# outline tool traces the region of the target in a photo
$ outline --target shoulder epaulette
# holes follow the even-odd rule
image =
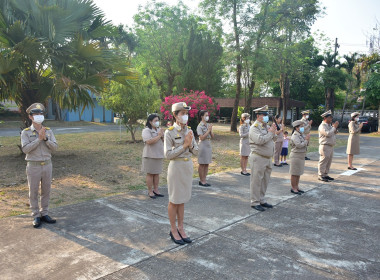
[[[30,130],[29,126],[28,128],[25,128],[24,131]]]
[[[49,127],[45,127],[45,129],[50,130],[50,128]]]
[[[256,127],[258,127],[260,125],[257,123],[253,125]]]
[[[190,125],[189,127],[188,125],[188,129],[191,129]]]
[[[170,131],[174,129],[174,126],[170,126],[168,129],[169,131],[170,129]]]

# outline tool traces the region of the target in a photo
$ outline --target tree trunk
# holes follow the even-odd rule
[[[364,95],[362,107],[361,114],[363,117],[365,107],[366,99],[366,95]]]
[[[286,124],[287,112],[287,107],[288,99],[290,95],[290,83],[289,78],[287,73],[281,73],[280,80],[281,95],[282,101],[283,119],[282,121],[284,126]]]
[[[230,131],[235,132],[237,132],[237,118],[238,106],[240,98],[241,88],[241,83],[242,65],[240,52],[240,48],[239,33],[237,23],[237,1],[235,0],[233,2],[233,22],[234,28],[236,56],[236,93],[233,110],[232,112],[231,121]]]
[[[332,88],[327,88],[326,95],[326,111],[331,110],[332,114],[334,112],[335,98],[335,90]]]
[[[345,100],[343,105],[341,118],[340,122],[340,126],[342,125],[345,111],[345,109],[348,97],[348,90],[346,93]]]
[[[92,111],[91,122],[94,122],[94,108],[95,107],[91,106]]]
[[[254,90],[255,86],[255,81],[252,80],[250,84],[248,86],[248,97],[244,110],[245,113],[250,113],[251,106],[253,95]]]
[[[103,122],[106,122],[105,117],[105,108],[103,105]]]

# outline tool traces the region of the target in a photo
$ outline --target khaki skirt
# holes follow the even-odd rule
[[[249,156],[251,151],[249,143],[249,140],[244,138],[245,139],[240,139],[240,156]]]
[[[147,174],[161,174],[163,170],[163,159],[160,159],[143,157],[142,164],[142,169],[141,167],[142,172],[146,173]]]
[[[358,134],[350,134],[348,139],[347,148],[346,152],[347,154],[356,155],[360,154],[360,135]]]
[[[200,141],[199,143],[198,162],[200,164],[210,164],[212,161],[212,151],[211,142],[210,140],[206,140],[204,141]]]
[[[168,187],[169,201],[174,204],[180,204],[185,203],[189,201],[191,197],[193,176],[193,163],[191,159],[189,161],[177,160],[171,160],[168,167],[167,181]]]
[[[298,153],[292,152],[290,155],[290,165],[289,174],[297,176],[301,176],[304,172],[305,163],[305,159],[306,153]]]

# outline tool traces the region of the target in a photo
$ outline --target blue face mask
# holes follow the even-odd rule
[[[264,116],[263,119],[264,122],[267,123],[268,123],[269,119],[269,116]]]
[[[304,133],[304,127],[301,127],[300,129],[300,133]]]

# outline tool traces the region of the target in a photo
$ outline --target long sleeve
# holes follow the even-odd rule
[[[185,151],[184,147],[183,149],[183,144],[177,147],[175,147],[175,146],[168,130],[166,132],[165,130],[164,147],[164,153],[166,158],[168,159],[172,159],[177,157]]]
[[[196,141],[195,142],[195,137],[193,137],[192,142],[192,148],[189,148],[189,150],[193,155],[197,156],[199,151],[199,147]]]
[[[354,134],[356,134],[360,132],[360,127],[359,125],[355,125],[355,124],[352,120],[349,124],[349,133]]]
[[[27,134],[23,131],[21,134],[21,144],[22,150],[25,154],[29,153],[37,148],[41,141],[37,136],[36,139],[31,142],[30,143],[29,138]]]
[[[244,126],[246,125],[241,125],[239,128],[239,134],[240,138],[247,138],[249,135],[249,129],[248,132],[244,132]]]
[[[324,126],[320,126],[319,131],[320,134],[328,138],[331,137],[336,134],[336,128],[334,127],[332,127],[332,129],[328,131],[326,129],[326,125],[322,125]]]
[[[250,142],[254,144],[261,145],[263,145],[268,142],[271,141],[275,140],[274,137],[274,133],[272,132],[268,132],[268,133],[264,135],[259,132],[259,131],[255,133],[256,132],[254,131],[259,129],[256,127],[252,127],[250,131]],[[277,140],[277,137],[276,138]]]
[[[295,135],[294,134],[294,138],[292,135],[292,141],[295,147],[299,149],[306,147],[308,145],[308,141],[306,140],[302,141],[302,140],[301,136]]]
[[[45,142],[49,149],[54,152],[55,151],[58,149],[58,145],[56,141],[56,139],[52,131],[50,131],[48,138],[49,139]]]

